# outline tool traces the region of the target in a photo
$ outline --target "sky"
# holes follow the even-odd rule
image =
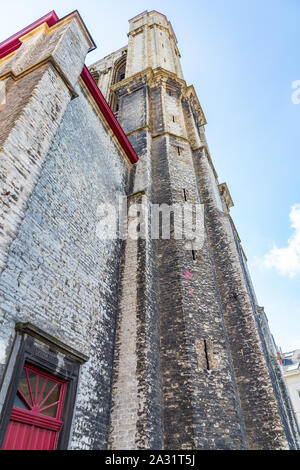
[[[231,213],[241,239],[260,306],[264,306],[275,341],[282,351],[286,352],[300,347],[300,154],[300,0],[151,0],[116,0],[112,1],[80,0],[15,0],[11,2],[0,0],[1,11],[0,24],[0,42],[53,9],[60,18],[77,9],[98,47],[87,56],[86,64],[90,65],[111,52],[127,45],[128,20],[145,10],[156,10],[166,15],[171,22],[178,40],[178,45],[182,58],[183,73],[188,85],[193,84],[207,119],[206,133],[211,154],[220,182],[227,182],[234,204]]]

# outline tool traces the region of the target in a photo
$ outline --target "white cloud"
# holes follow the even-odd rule
[[[280,274],[284,276],[293,277],[300,273],[300,204],[296,204],[291,207],[290,216],[291,226],[295,231],[289,240],[287,246],[279,249],[276,245],[264,256],[263,262],[263,266],[267,268],[276,268]]]

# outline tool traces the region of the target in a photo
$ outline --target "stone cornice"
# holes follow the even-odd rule
[[[286,369],[283,370],[283,374],[285,378],[287,378],[293,376],[299,376],[299,380],[300,378],[300,370],[298,366],[298,369],[294,369],[296,370],[289,371]]]
[[[39,33],[41,31],[45,32],[46,35],[52,34],[58,29],[69,23],[74,19],[89,45],[88,53],[92,51],[97,47],[93,40],[89,32],[85,26],[83,21],[78,11],[74,11],[63,18],[57,21],[54,25],[50,26],[45,22],[38,27],[30,31],[24,35],[19,37],[20,42],[22,43]]]
[[[16,73],[14,69],[14,60],[13,56],[21,46],[25,47],[27,42],[30,43],[34,36],[47,36],[62,28],[67,24],[76,23],[86,42],[88,52],[96,47],[78,12],[76,11],[59,20],[54,11],[47,15],[0,44],[0,67],[2,64],[2,73],[0,81],[10,77],[16,81],[45,64],[50,63],[62,79],[71,93],[72,98],[77,96],[72,85],[79,79],[79,75],[74,77],[74,83],[72,84],[55,59],[55,53],[60,43],[59,34],[58,37],[58,43],[53,45],[50,55],[49,52],[46,57],[40,57],[34,63],[34,59],[30,62],[27,57],[21,63],[20,73]],[[120,126],[105,100],[101,92],[95,83],[91,75],[86,66],[84,66],[80,76],[82,80],[85,84],[110,128],[132,164],[137,162],[138,158]],[[11,66],[7,59],[8,54],[12,62]]]
[[[123,56],[127,54],[128,46],[129,45],[126,45],[114,52],[106,56],[89,66],[89,70],[92,71],[97,71],[100,73],[107,73],[112,67],[114,65],[115,61],[117,61]],[[104,65],[103,64],[107,63],[108,65],[102,69],[97,67]],[[118,55],[121,53],[123,55]]]
[[[116,119],[110,108],[106,102],[100,90],[95,83],[89,71],[85,65],[81,74],[81,78],[85,84],[92,96],[99,109],[103,115],[107,123],[113,132],[119,143],[125,152],[131,164],[137,163],[138,158],[135,152],[127,138],[122,128]]]
[[[36,326],[29,322],[24,323],[16,323],[15,329],[19,334],[24,335],[26,334],[30,336],[34,337],[50,346],[54,347],[54,349],[59,351],[68,356],[76,360],[82,364],[88,361],[89,357],[82,353],[76,350],[71,346],[64,343],[57,338],[53,336]]]
[[[133,92],[147,84],[151,88],[158,86],[170,87],[171,85],[167,81],[171,79],[180,91],[183,98],[188,100],[192,107],[195,107],[200,116],[199,125],[203,126],[207,124],[207,122],[193,85],[187,86],[186,81],[180,78],[173,72],[171,72],[161,67],[155,68],[148,67],[142,71],[135,74],[111,86],[111,92],[118,92],[118,95],[122,95],[127,92]],[[193,98],[194,102],[191,102],[191,97]]]
[[[237,230],[232,218],[230,214],[228,214],[231,225],[234,232],[236,236],[239,243],[239,244],[241,243],[241,239],[240,238]]]
[[[155,80],[160,79],[165,85],[169,79],[171,79],[178,84],[178,87],[182,90],[187,87],[185,80],[178,77],[176,73],[172,72],[161,67],[156,67],[158,68],[153,69],[153,81],[155,84]]]
[[[108,133],[129,167],[131,168],[136,161],[129,151],[129,150],[126,151],[124,147],[120,142],[114,131],[110,125],[109,125],[105,116],[105,110],[100,108],[97,104],[92,93],[89,88],[80,76],[79,83],[84,93],[86,98],[89,102],[97,114],[103,125],[107,133]],[[127,141],[127,136],[123,135],[125,136]]]
[[[71,84],[68,79],[62,71],[60,67],[51,55],[32,65],[28,69],[24,70],[19,74],[15,74],[11,69],[7,70],[4,74],[0,75],[0,80],[4,80],[11,77],[15,82],[21,79],[25,76],[31,73],[37,69],[47,64],[51,65],[63,81],[71,93],[72,99],[78,96],[76,92]]]

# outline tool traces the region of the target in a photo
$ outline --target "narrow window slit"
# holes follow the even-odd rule
[[[205,339],[204,342],[204,351],[206,360],[206,364],[207,370],[211,370],[210,367],[209,359],[208,354],[207,343]]]
[[[181,155],[180,148],[181,147],[177,146],[177,150],[179,157]]]
[[[183,189],[184,196],[184,200],[187,201],[187,196],[186,191],[187,190]]]
[[[194,262],[196,259],[196,253],[194,249],[192,249],[192,255]]]

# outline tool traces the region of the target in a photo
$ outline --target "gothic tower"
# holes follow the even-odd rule
[[[270,338],[263,310],[258,307],[246,264],[246,258],[230,213],[233,203],[226,183],[219,184],[205,136],[205,117],[193,86],[187,86],[183,76],[176,37],[170,23],[163,14],[153,11],[142,13],[129,21],[128,45],[97,62],[89,69],[139,157],[139,162],[132,170],[127,194],[129,218],[134,215],[129,209],[138,202],[144,212],[144,237],[125,239],[120,280],[118,322],[116,337],[109,445],[111,449],[278,449],[297,448],[296,429],[292,414],[284,402],[285,390],[278,365],[270,355]],[[150,206],[154,204],[174,205],[185,201],[204,205],[205,238],[203,246],[191,245],[180,239],[152,239],[149,217]]]

